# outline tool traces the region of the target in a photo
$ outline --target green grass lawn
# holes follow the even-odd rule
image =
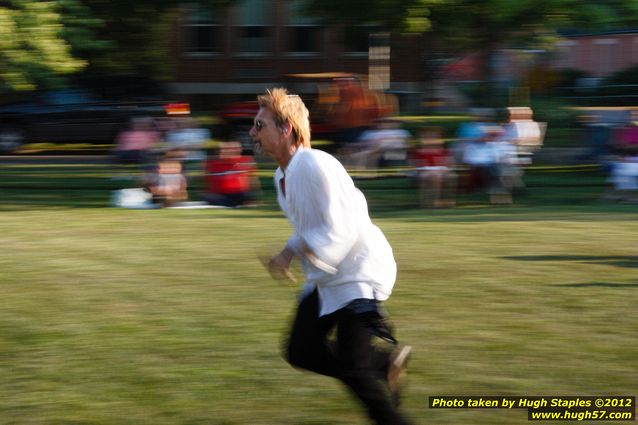
[[[340,384],[328,378],[294,370],[281,359],[280,348],[294,304],[295,288],[270,280],[255,257],[258,252],[284,242],[291,229],[274,204],[268,169],[263,171],[264,206],[231,210],[131,210],[108,208],[109,192],[127,181],[110,179],[116,173],[110,166],[21,166],[0,168],[0,377],[0,424],[103,425],[245,424],[344,425],[367,424],[363,411]],[[636,395],[638,349],[636,296],[638,292],[638,228],[635,205],[609,204],[600,199],[604,180],[594,169],[536,169],[527,172],[528,191],[511,206],[491,207],[482,195],[462,196],[455,210],[420,210],[414,207],[413,187],[403,178],[359,182],[369,199],[373,217],[392,243],[400,271],[395,292],[386,305],[397,327],[399,340],[414,346],[404,408],[417,424],[528,424],[526,410],[428,410],[429,395]]]

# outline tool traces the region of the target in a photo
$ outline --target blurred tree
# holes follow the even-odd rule
[[[604,2],[596,0],[379,0],[308,0],[307,11],[330,22],[345,24],[347,31],[357,25],[372,25],[391,31],[429,32],[436,45],[444,46],[447,55],[454,55],[468,52],[479,53],[484,68],[483,73],[487,78],[484,98],[489,100],[494,92],[491,83],[496,71],[492,68],[494,55],[497,49],[514,45],[538,48],[548,48],[558,38],[557,29],[572,27],[606,29],[624,27],[636,28],[638,24],[638,0],[608,0]],[[429,55],[437,54],[430,50]]]
[[[96,0],[84,3],[90,10],[91,16],[99,19],[103,24],[97,36],[105,43],[99,49],[91,48],[81,50],[81,56],[89,60],[89,66],[85,73],[89,76],[100,77],[106,75],[129,75],[148,78],[157,81],[165,80],[171,77],[174,64],[170,59],[174,56],[170,54],[171,44],[180,15],[180,2],[161,0]],[[214,9],[226,7],[235,0],[194,0],[189,3],[199,3]]]
[[[127,75],[159,81],[171,76],[170,44],[174,26],[178,20],[179,2],[164,0],[96,0],[92,1],[74,0],[55,0],[43,1],[21,0],[0,0],[0,90],[31,90],[39,87],[50,88],[64,86],[73,74],[83,80],[95,80],[113,75]],[[235,0],[193,0],[212,8],[224,8]]]
[[[392,32],[396,31],[423,32],[430,30],[429,9],[432,5],[444,3],[448,0],[351,0],[347,1],[339,0],[305,0],[305,9],[307,14],[318,18],[327,24],[336,24],[342,26],[346,41],[357,37],[362,27],[368,27],[377,32]]]
[[[494,57],[498,48],[517,47],[538,48],[550,51],[559,37],[557,30],[573,27],[601,30],[628,27],[636,27],[638,23],[638,0],[610,0],[602,3],[597,0],[518,0],[514,2],[507,0],[447,0],[429,7],[432,33],[444,41],[446,48],[453,52],[479,52],[486,82],[484,98],[494,103],[494,77],[496,73]]]
[[[306,0],[306,11],[309,15],[321,18],[328,23],[339,23],[353,25],[369,25],[378,27],[386,31],[415,31],[422,32],[429,29],[428,8],[436,4],[444,4],[448,0],[352,0],[348,1],[338,0]]]
[[[63,36],[64,29],[58,3],[51,1],[31,1],[11,0],[0,2],[0,89],[4,91],[9,90],[27,90],[42,86],[54,87],[62,84],[63,80],[62,76],[78,71],[86,65],[86,61],[73,57],[71,50],[71,46]]]
[[[57,0],[61,16],[61,22],[64,27],[62,33],[63,37],[71,46],[73,55],[84,59],[90,67],[90,57],[115,48],[115,44],[108,39],[100,38],[98,34],[106,32],[107,25],[105,21],[95,14],[85,3],[80,0]]]
[[[81,56],[88,60],[89,65],[84,74],[90,78],[101,78],[112,75],[131,75],[142,76],[160,80],[170,74],[172,65],[169,59],[170,28],[172,21],[176,18],[170,7],[161,1],[155,2],[127,2],[125,9],[124,2],[116,1],[96,1],[90,3],[89,7],[92,15],[101,20],[103,24],[96,35],[104,44],[104,48],[96,49],[89,46],[82,48],[78,47]]]
[[[568,23],[577,28],[586,29],[608,30],[611,29],[625,29],[629,28],[634,29],[638,27],[638,0],[607,0],[603,2],[594,0],[571,0],[565,4],[566,11],[570,19]]]

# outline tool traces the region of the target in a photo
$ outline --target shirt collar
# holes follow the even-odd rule
[[[299,146],[292,156],[285,169],[280,168],[281,171],[283,176],[286,176],[287,173],[293,172],[295,168],[296,168],[300,157],[299,152],[307,149],[303,147]]]

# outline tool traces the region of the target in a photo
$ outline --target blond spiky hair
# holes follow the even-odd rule
[[[282,126],[287,123],[292,125],[294,145],[310,148],[310,133],[309,112],[301,99],[298,95],[292,95],[284,88],[274,88],[267,90],[265,94],[258,96],[258,103],[261,108],[266,108],[272,112],[277,126]]]

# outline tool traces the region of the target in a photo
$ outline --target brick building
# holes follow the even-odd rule
[[[624,31],[616,31],[592,33],[567,33],[563,35],[564,39],[558,43],[560,51],[554,64],[560,69],[576,69],[584,72],[593,77],[604,77],[632,66],[638,66],[638,30],[626,30]]]
[[[177,65],[172,90],[176,93],[188,96],[194,104],[217,105],[242,98],[252,98],[267,87],[286,82],[290,73],[349,72],[363,75],[378,74],[385,89],[401,93],[419,93],[422,89],[423,35],[386,35],[379,33],[378,28],[363,26],[355,27],[354,36],[347,39],[341,25],[323,25],[317,20],[303,15],[303,0],[240,0],[233,6],[219,10],[212,10],[193,4],[183,4],[173,42],[173,56]],[[378,45],[370,49],[370,43]]]
[[[354,27],[354,36],[347,38],[342,24],[326,25],[302,12],[305,0],[237,0],[231,8],[211,9],[195,4],[183,3],[175,29],[172,46],[172,58],[176,65],[171,91],[187,96],[194,105],[206,109],[241,99],[253,98],[267,87],[290,83],[289,75],[299,73],[346,72],[364,75],[375,74],[371,81],[387,90],[401,95],[402,110],[410,109],[409,105],[417,105],[431,88],[425,82],[426,54],[435,50],[429,43],[428,35],[383,34],[376,28],[369,26]],[[577,69],[595,77],[602,77],[633,65],[638,65],[638,30],[609,32],[565,34],[553,63],[559,69]],[[517,66],[510,60],[505,68],[514,80],[524,72],[525,67]],[[452,81],[468,79],[466,75],[454,77],[454,73],[445,71],[442,76]],[[305,90],[304,86],[298,84],[293,87],[298,91]],[[480,75],[471,79],[482,80]]]

